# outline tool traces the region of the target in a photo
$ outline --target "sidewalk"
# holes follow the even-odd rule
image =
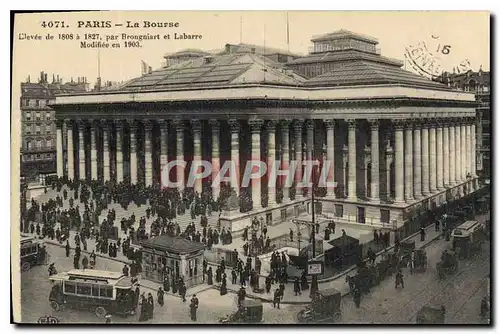
[[[334,288],[341,292],[342,296],[346,295],[350,293],[348,285],[345,280],[346,274],[355,275],[357,267],[353,266],[338,275],[318,281],[320,290]],[[435,240],[440,238],[442,231],[436,232],[434,224],[430,224],[426,229],[426,240],[420,241],[420,233],[418,232],[400,241],[415,241],[415,248],[424,248]],[[303,291],[301,295],[295,296],[293,292],[293,282],[286,284],[283,298],[281,304],[305,304],[310,303],[309,291]],[[274,283],[269,294],[265,293],[259,294],[247,289],[247,297],[261,300],[265,302],[272,302],[274,292],[279,285]],[[211,288],[219,289],[219,285],[214,285],[210,286],[205,283],[188,289],[186,296],[189,296]],[[120,251],[115,258],[110,258],[107,254],[96,253],[97,257],[129,264],[132,263]],[[239,284],[231,285],[231,268],[226,268],[227,282],[227,290],[231,292],[237,292],[240,288]],[[152,290],[157,290],[160,284],[146,280],[140,280],[140,285]],[[83,254],[90,254],[95,248],[95,240],[87,240],[88,251],[82,251]],[[475,219],[480,222],[483,222],[491,217],[490,211],[488,213],[476,216]],[[62,247],[66,244],[60,244],[55,240],[43,239],[46,243]],[[394,245],[377,253],[377,263],[381,258],[381,254],[394,248]],[[74,238],[75,232],[70,231],[70,246]],[[259,277],[259,286],[264,287],[264,279]],[[70,248],[74,251],[74,246]],[[170,291],[169,294],[174,295]]]

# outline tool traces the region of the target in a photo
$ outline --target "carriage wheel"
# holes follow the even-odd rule
[[[103,318],[105,317],[107,313],[105,309],[103,309],[105,308],[100,306],[95,309],[95,313],[98,318]]]
[[[21,268],[23,272],[29,271],[31,267],[30,263],[28,262],[26,262],[22,264]]]
[[[60,304],[56,301],[51,301],[50,306],[51,304],[52,309],[55,311],[60,311],[61,309],[61,308]]]

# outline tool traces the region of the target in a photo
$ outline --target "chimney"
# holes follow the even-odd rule
[[[47,78],[48,74],[46,72],[44,75],[44,82],[47,83],[48,83],[48,79]]]
[[[60,83],[60,79],[58,74],[57,76],[57,83],[61,84]]]
[[[44,79],[44,72],[42,71],[41,70],[40,75],[39,83],[43,83]]]
[[[55,74],[53,74],[53,77],[52,84],[55,84],[56,82],[55,78]]]

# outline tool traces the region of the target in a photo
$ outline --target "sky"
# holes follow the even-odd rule
[[[312,44],[310,40],[312,36],[344,29],[377,38],[383,56],[404,60],[405,48],[423,41],[431,48],[436,48],[440,45],[450,45],[450,53],[441,57],[443,69],[449,71],[467,58],[473,70],[478,70],[481,64],[483,70],[489,70],[490,54],[490,29],[489,12],[418,11],[412,12],[371,12],[297,11],[288,11],[289,31],[289,45],[287,45],[287,11],[209,11],[205,12],[159,11],[103,11],[65,13],[23,14],[16,16],[14,35],[14,61],[13,84],[17,85],[30,75],[32,82],[37,80],[40,71],[46,71],[50,82],[53,73],[58,74],[66,81],[84,76],[93,84],[96,80],[98,69],[98,49],[83,49],[79,47],[85,33],[98,33],[104,40],[107,35],[127,33],[132,35],[143,34],[159,34],[162,39],[143,41],[140,48],[100,49],[99,54],[102,81],[125,81],[141,75],[141,61],[144,61],[154,69],[161,67],[164,54],[188,48],[207,50],[222,49],[226,43],[237,43],[242,42],[280,48],[305,55]],[[115,22],[125,24],[127,20],[134,22],[179,22],[179,28],[136,28],[114,27]],[[112,28],[77,28],[77,21],[95,21],[108,20],[112,22]],[[163,36],[170,33],[172,38],[174,33],[199,34],[203,36],[201,40],[164,40]],[[69,28],[44,28],[40,25],[45,21],[64,21]],[[22,33],[29,35],[39,34],[43,40],[19,40]],[[80,40],[61,40],[57,34],[71,34],[80,36]],[[46,33],[54,34],[55,40],[44,40]]]

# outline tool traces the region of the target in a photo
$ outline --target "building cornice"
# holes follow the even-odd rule
[[[247,85],[243,86],[228,86],[199,89],[158,91],[135,91],[97,92],[86,94],[60,95],[52,105],[56,110],[58,106],[65,105],[96,104],[116,104],[172,102],[232,101],[270,100],[287,101],[298,101],[311,103],[322,102],[342,102],[359,100],[402,99],[420,99],[434,101],[441,101],[475,103],[475,95],[470,93],[443,89],[425,88],[403,85],[381,85],[353,87],[298,87],[263,85]]]

